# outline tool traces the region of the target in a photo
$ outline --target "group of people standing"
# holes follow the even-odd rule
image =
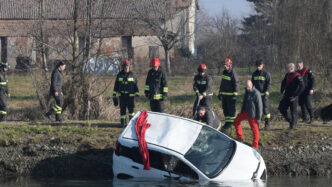
[[[211,107],[213,92],[212,86],[213,82],[212,76],[207,73],[207,65],[201,64],[197,69],[198,73],[194,78],[193,89],[196,95],[196,97],[193,108],[193,118],[209,125],[224,133],[234,124],[236,130],[238,139],[243,140],[242,130],[240,124],[244,120],[248,120],[254,134],[253,147],[258,147],[259,136],[258,129],[259,124],[264,117],[265,124],[264,130],[269,130],[271,115],[269,109],[269,93],[271,85],[271,76],[264,68],[263,60],[257,60],[256,63],[257,70],[253,72],[251,80],[246,80],[246,89],[242,106],[240,113],[236,117],[236,103],[238,95],[238,85],[239,79],[233,67],[232,59],[226,58],[224,62],[224,68],[219,89],[218,97],[222,103],[222,107],[226,122],[222,125],[217,115],[213,112]],[[301,107],[303,120],[307,121],[306,109],[310,117],[308,123],[314,122],[314,116],[311,104],[312,96],[314,92],[314,77],[312,71],[304,66],[302,61],[296,62],[297,70],[295,72],[295,64],[291,63],[286,65],[287,73],[282,81],[280,90],[282,97],[278,109],[289,123],[289,132],[292,132],[296,127],[298,115],[297,110],[298,102]],[[122,63],[122,69],[118,74],[115,81],[113,95],[113,101],[115,106],[120,105],[121,125],[126,126],[126,114],[128,110],[130,120],[134,115],[135,101],[139,100],[139,92],[137,76],[131,70],[131,63],[127,60]],[[150,63],[151,68],[147,75],[144,90],[144,94],[150,101],[150,105],[151,111],[158,112],[164,112],[164,101],[167,97],[168,93],[168,89],[167,76],[160,66],[160,62],[158,58],[153,58]],[[53,71],[51,80],[50,93],[56,101],[53,107],[46,113],[46,117],[52,120],[52,116],[54,113],[57,121],[62,121],[63,94],[62,90],[63,80],[63,72],[67,66],[64,62],[59,61],[56,65]],[[8,63],[0,63],[0,120],[5,121],[7,112],[6,103],[6,98],[10,96],[6,72],[9,70]],[[287,109],[290,108],[290,115]]]
[[[236,73],[232,66],[232,61],[226,57],[224,64],[224,69],[222,76],[218,97],[222,102],[222,107],[225,118],[225,124],[222,126],[220,121],[211,109],[211,104],[212,94],[208,95],[205,93],[212,93],[212,78],[207,73],[207,67],[203,64],[198,67],[198,74],[194,79],[194,90],[197,96],[194,106],[194,119],[204,122],[222,132],[227,133],[227,131],[233,124],[235,128],[238,140],[243,141],[243,135],[240,123],[244,120],[248,120],[253,133],[253,141],[252,146],[258,149],[259,135],[259,125],[264,117],[265,125],[264,130],[269,130],[271,115],[269,109],[269,99],[271,83],[271,74],[264,70],[264,64],[262,59],[255,62],[257,69],[253,72],[251,80],[246,80],[246,88],[241,111],[235,118],[236,108],[236,103],[238,92],[238,78]],[[289,123],[289,132],[294,131],[297,123],[297,107],[299,102],[301,108],[303,121],[311,124],[314,120],[314,116],[311,104],[312,95],[314,91],[314,77],[312,71],[305,67],[302,61],[296,62],[297,70],[295,72],[295,64],[290,63],[286,66],[287,72],[281,84],[281,100],[278,108],[281,113]],[[306,113],[306,109],[310,117],[309,122]],[[287,112],[290,107],[290,114]]]

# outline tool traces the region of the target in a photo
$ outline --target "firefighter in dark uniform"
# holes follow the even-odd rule
[[[200,64],[197,70],[199,74],[198,74],[194,77],[193,90],[195,91],[196,95],[196,99],[194,103],[193,110],[193,115],[195,115],[195,113],[197,105],[204,105],[208,108],[211,109],[211,105],[213,93],[212,90],[213,81],[211,76],[207,74],[207,68],[205,64]]]
[[[122,71],[119,72],[116,78],[115,85],[114,84],[113,99],[114,105],[117,106],[118,102],[117,95],[119,95],[120,103],[120,105],[121,125],[125,126],[126,124],[126,111],[128,107],[129,116],[129,120],[134,116],[135,100],[136,99],[137,100],[139,96],[138,81],[136,75],[130,70],[131,66],[130,62],[127,60],[123,62],[122,67]]]
[[[66,64],[62,61],[58,61],[57,60],[56,65],[52,73],[51,79],[50,94],[51,95],[54,97],[56,103],[55,104],[46,114],[46,116],[49,120],[53,120],[52,119],[51,115],[55,113],[56,119],[56,121],[61,122],[62,120],[62,109],[64,101],[63,90],[62,92],[63,78],[63,71],[65,70],[66,66]]]
[[[218,96],[219,100],[222,100],[222,106],[225,117],[225,123],[221,130],[222,132],[226,133],[226,130],[230,128],[233,125],[235,117],[236,109],[236,98],[238,94],[238,78],[236,73],[232,67],[232,63],[231,59],[227,58],[226,58],[224,62],[224,68],[225,68],[223,72]]]
[[[215,115],[215,113],[205,106],[203,105],[199,105],[197,108],[197,114],[194,119],[195,120],[200,122],[205,123],[210,126],[218,130],[220,130],[222,125],[217,115]]]
[[[269,126],[271,115],[269,111],[269,92],[271,84],[271,77],[269,73],[262,68],[264,68],[264,64],[262,59],[256,61],[256,65],[257,69],[252,75],[252,79],[251,80],[254,86],[261,94],[263,105],[263,113],[265,121],[265,130],[269,129]]]
[[[153,58],[151,61],[150,66],[152,67],[149,71],[146,79],[145,90],[144,88],[145,94],[145,95],[150,101],[150,103],[151,111],[158,112],[164,112],[164,105],[163,100],[167,97],[168,91],[168,87],[166,74],[163,72],[160,66],[160,62],[158,58]]]
[[[7,62],[1,62],[0,65],[0,121],[4,121],[6,120],[7,110],[7,105],[6,100],[7,102],[7,97],[11,97],[10,96],[8,85],[8,81],[7,78],[8,78],[6,73],[9,69],[9,66]]]
[[[314,121],[314,115],[311,103],[312,96],[314,92],[314,87],[315,85],[313,72],[308,68],[303,66],[303,61],[298,61],[297,64],[297,73],[298,73],[302,76],[304,84],[304,91],[300,94],[299,99],[299,104],[301,107],[302,116],[303,122],[306,122],[308,120],[305,109],[306,111],[306,108],[309,114],[310,118],[311,119],[307,122],[310,124]]]
[[[304,87],[303,79],[299,73],[295,72],[295,66],[293,63],[289,63],[286,68],[288,72],[282,82],[281,87],[282,100],[281,100],[278,108],[281,113],[285,118],[287,122],[289,122],[290,126],[289,128],[289,132],[292,132],[295,128],[297,123],[298,115],[297,109],[298,103],[298,97],[301,93],[303,91]],[[289,114],[287,110],[290,106],[291,117]]]

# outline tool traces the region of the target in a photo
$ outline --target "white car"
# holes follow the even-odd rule
[[[135,127],[136,120],[140,113],[138,111],[119,137],[116,146],[113,156],[113,172],[115,177],[120,178],[139,178],[162,179],[196,180],[203,181],[223,181],[246,180],[266,180],[267,176],[267,170],[263,159],[259,153],[254,149],[248,146],[234,140],[220,132],[206,125],[196,121],[167,114],[162,113],[148,112],[148,116],[147,120],[151,125],[146,131],[145,138],[149,152],[150,170],[144,170],[142,158],[139,152],[138,143]]]

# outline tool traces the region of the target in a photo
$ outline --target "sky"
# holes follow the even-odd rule
[[[231,15],[239,19],[240,19],[254,13],[254,11],[250,3],[245,0],[199,0],[199,6],[203,8],[207,11],[210,16],[213,16],[219,14],[222,10],[224,8],[228,10]]]

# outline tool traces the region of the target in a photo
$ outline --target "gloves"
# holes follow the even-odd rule
[[[118,106],[118,99],[115,94],[114,96],[113,94],[113,99],[112,97],[114,105],[114,106]]]
[[[149,99],[150,99],[150,95],[147,93],[145,93],[145,96]]]
[[[163,96],[162,100],[163,98],[163,100],[167,98],[168,97],[167,93],[164,93]]]
[[[219,101],[220,100],[222,99],[222,95],[220,93],[218,96]]]

